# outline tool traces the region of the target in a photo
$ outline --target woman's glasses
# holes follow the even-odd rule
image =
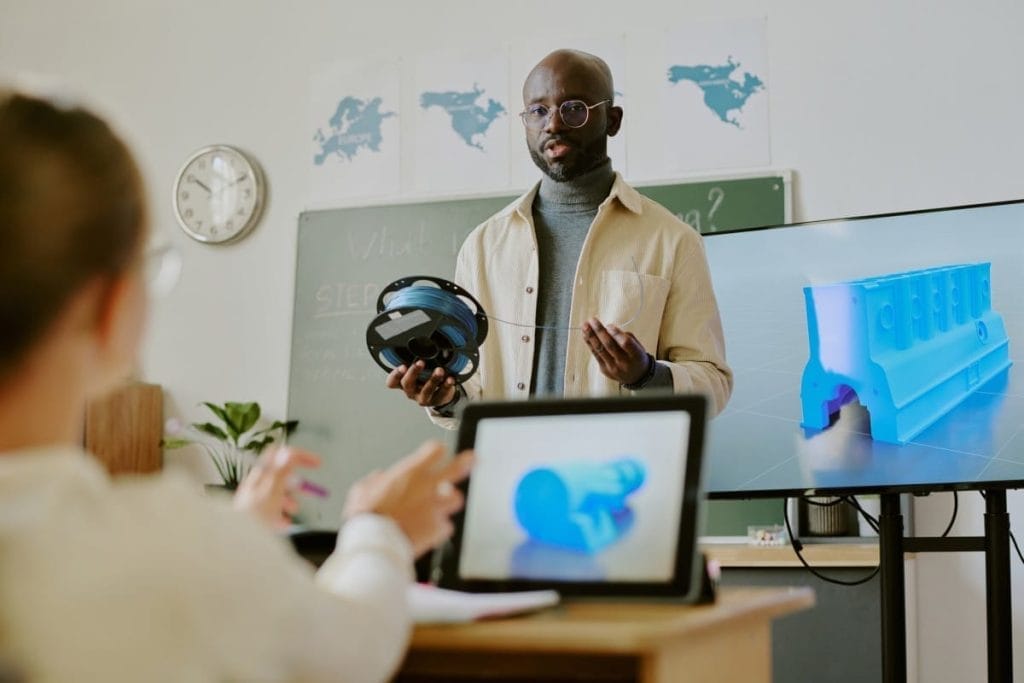
[[[583,100],[566,100],[558,106],[557,111],[563,124],[571,128],[581,128],[588,122],[590,110],[611,101],[607,99],[588,106]],[[531,104],[520,115],[526,127],[532,129],[539,129],[545,127],[555,110],[541,104]]]
[[[146,251],[144,257],[144,276],[148,289],[152,295],[159,297],[169,294],[175,287],[180,277],[182,266],[182,259],[180,253],[170,244],[150,248]]]

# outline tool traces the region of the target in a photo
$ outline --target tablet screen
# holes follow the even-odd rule
[[[579,414],[482,418],[476,426],[476,460],[468,493],[458,566],[460,580],[657,583],[672,580],[675,570],[691,417],[686,411],[666,410],[650,412]]]

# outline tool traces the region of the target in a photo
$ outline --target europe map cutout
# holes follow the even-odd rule
[[[377,97],[366,102],[353,96],[345,96],[339,103],[334,114],[329,120],[329,130],[318,129],[314,136],[314,140],[321,148],[314,158],[314,163],[322,166],[326,159],[335,155],[346,161],[350,161],[362,150],[379,152],[383,138],[381,130],[383,120],[398,115],[393,111],[381,111],[382,98]]]
[[[740,63],[734,61],[730,55],[727,64],[718,66],[704,65],[676,65],[669,68],[668,77],[669,83],[676,84],[683,81],[692,81],[703,91],[703,103],[723,122],[742,128],[740,120],[732,112],[741,112],[749,97],[765,88],[763,81],[755,75],[748,72],[744,72],[742,81],[733,78],[733,74],[738,70]]]
[[[421,108],[439,107],[450,116],[451,127],[463,141],[467,145],[483,151],[484,147],[478,139],[485,135],[497,117],[506,113],[505,107],[496,100],[489,98],[485,109],[480,100],[485,92],[476,83],[471,91],[422,92],[420,100]]]

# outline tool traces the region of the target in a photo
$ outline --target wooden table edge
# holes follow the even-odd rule
[[[776,588],[752,588],[731,587],[720,590],[715,604],[694,606],[629,601],[565,602],[558,608],[520,617],[455,625],[422,625],[414,628],[409,651],[457,651],[596,653],[640,655],[656,651],[667,642],[752,621],[764,621],[815,606],[814,590],[808,587]],[[614,607],[617,617],[587,619],[588,615],[597,615]]]

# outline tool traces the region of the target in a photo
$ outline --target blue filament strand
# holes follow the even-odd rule
[[[440,313],[448,320],[454,320],[457,324],[442,325],[438,328],[440,333],[445,336],[456,353],[444,368],[449,372],[458,375],[469,364],[469,358],[457,350],[464,348],[468,341],[477,339],[478,326],[473,313],[463,300],[454,294],[438,288],[426,286],[413,286],[397,291],[388,303],[387,310],[410,308],[429,310]],[[392,348],[385,348],[381,353],[384,358],[394,366],[402,365],[403,361]]]

